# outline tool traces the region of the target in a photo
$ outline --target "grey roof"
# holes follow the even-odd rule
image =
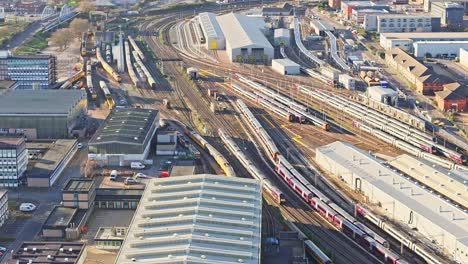
[[[0,96],[0,115],[16,115],[14,114],[23,115],[66,115],[82,100],[86,100],[86,92],[83,90],[14,90],[1,95]]]
[[[156,264],[161,263],[181,264],[186,263],[227,264],[241,263],[250,264],[259,264],[261,248],[261,226],[262,204],[261,184],[256,180],[204,174],[167,178],[151,179],[147,185],[129,228],[128,233],[115,262],[119,264],[146,263]]]
[[[249,17],[236,13],[230,13],[216,17],[223,32],[226,39],[226,42],[230,47],[232,49],[252,46],[274,50],[272,46],[263,33],[261,29],[265,27],[265,22],[259,18]]]
[[[440,197],[439,197],[383,165],[380,161],[369,154],[347,143],[337,141],[328,145],[317,148],[317,154],[327,158],[328,161],[333,162],[347,169],[351,175],[355,175],[362,180],[367,182],[380,191],[386,193],[389,197],[393,197],[394,201],[407,207],[418,215],[430,221],[456,238],[458,242],[468,246],[468,220],[467,213]],[[328,166],[334,167],[333,163]]]
[[[213,13],[204,12],[199,14],[199,22],[203,30],[203,31],[207,38],[215,38],[224,39],[224,36],[222,31],[216,19],[216,15]]]
[[[279,64],[285,67],[300,67],[300,65],[289,59],[275,59],[271,61]]]
[[[89,145],[105,144],[114,142],[132,144],[141,144],[144,142],[150,131],[151,126],[158,120],[156,120],[159,111],[155,110],[135,108],[127,108],[125,109],[114,109],[109,115],[105,121],[104,125],[100,127],[91,140],[90,140]]]

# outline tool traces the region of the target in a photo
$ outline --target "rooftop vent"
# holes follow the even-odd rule
[[[53,258],[50,254],[49,256],[48,254],[47,259],[52,260]]]
[[[34,253],[35,252],[37,251],[37,248],[34,248],[32,249]]]
[[[62,248],[59,249],[60,252],[64,252],[64,249]]]
[[[28,248],[26,247],[22,250],[26,252],[28,251]]]
[[[175,237],[178,236],[178,233],[173,233],[174,238]]]
[[[31,259],[29,259],[28,262],[28,264],[32,264],[33,263]]]
[[[210,217],[213,217],[213,215],[211,214],[207,215]]]
[[[136,258],[133,258],[131,259],[133,263],[134,262],[136,261]]]
[[[102,137],[97,137],[97,140],[100,140],[101,138]]]
[[[116,133],[119,133],[119,130],[116,130]]]
[[[242,216],[241,220],[244,221],[247,219],[243,217]]]
[[[216,200],[216,197],[213,197],[210,199],[215,200]]]
[[[180,214],[177,216],[181,217],[185,215],[184,214]]]
[[[207,233],[204,234],[205,237],[209,237],[210,235]]]
[[[206,255],[201,255],[202,260],[203,259],[206,259]]]
[[[244,237],[240,237],[239,239],[243,241],[244,239]]]
[[[68,262],[69,260],[70,259],[66,258],[65,257],[64,262]]]
[[[172,258],[173,256],[174,255],[170,254],[169,253],[168,258]]]
[[[240,263],[243,263],[244,262],[243,259],[238,259],[239,264]]]
[[[143,128],[141,127],[138,129],[143,130]]]
[[[134,140],[138,140],[138,137],[134,137]]]
[[[125,121],[120,122],[123,124],[125,124]]]
[[[69,253],[71,253],[73,252],[73,248],[69,248],[68,252],[69,250]]]

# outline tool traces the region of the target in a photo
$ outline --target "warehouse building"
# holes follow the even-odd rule
[[[365,94],[369,99],[386,104],[387,105],[396,106],[398,101],[398,95],[397,91],[394,90],[389,88],[385,88],[380,86],[372,86],[368,87]]]
[[[468,49],[468,41],[419,41],[413,43],[413,53],[416,58],[423,58],[426,56],[434,58],[452,58],[459,57],[460,49]]]
[[[459,4],[450,2],[432,2],[431,5],[431,15],[436,16],[441,18],[441,24],[445,26],[459,28],[463,27],[464,7]]]
[[[55,84],[57,78],[56,67],[56,57],[51,55],[31,55],[23,56],[13,55],[8,51],[0,51],[0,81],[6,80],[9,81],[16,81],[16,89],[43,89],[50,88],[51,85]]]
[[[98,161],[101,165],[116,166],[128,166],[133,161],[143,161],[147,158],[150,151],[151,142],[159,124],[159,111],[139,108],[130,108],[126,109],[116,109],[111,112],[103,124],[93,136],[88,145],[89,152],[88,159]]]
[[[249,17],[236,13],[230,13],[224,15],[218,16],[217,20],[223,32],[226,39],[226,51],[229,58],[232,62],[247,63],[269,63],[274,57],[274,49],[264,34],[267,30],[265,22],[262,19],[253,17]]]
[[[223,33],[216,19],[216,15],[213,13],[204,12],[199,14],[198,18],[198,22],[201,28],[203,35],[204,33],[206,49],[211,50],[221,50],[225,49],[226,41]]]
[[[379,206],[390,219],[417,231],[446,250],[457,263],[468,263],[468,219],[466,212],[449,202],[417,184],[382,164],[382,162],[364,151],[346,143],[336,142],[316,149],[316,161],[322,168],[340,179],[352,189],[364,195],[368,202]]]
[[[394,69],[415,86],[417,92],[426,95],[431,95],[435,92],[442,91],[445,84],[453,83],[453,80],[447,77],[437,74],[432,70],[399,48],[395,48],[385,52],[385,60],[388,66]]]
[[[73,129],[83,123],[87,113],[87,93],[83,90],[12,90],[0,96],[0,128],[7,130],[11,130],[15,133],[24,134],[29,140],[40,139],[47,139],[68,138],[73,136]]]
[[[300,65],[291,60],[286,58],[287,59],[276,59],[272,60],[272,69],[279,73],[283,75],[296,75],[300,74]]]
[[[28,163],[28,151],[26,148],[26,144],[25,140],[23,136],[7,137],[0,137],[0,187],[18,187],[23,176],[26,171]]]
[[[468,208],[468,192],[467,194],[468,183],[465,177],[453,171],[447,170],[438,166],[436,166],[425,160],[417,158],[407,154],[403,154],[389,161],[388,164],[394,168],[436,192],[439,193],[457,203],[465,208]]]
[[[0,189],[0,228],[4,225],[9,216],[8,201],[8,191],[5,189]]]
[[[279,28],[274,30],[274,42],[275,46],[279,46],[281,45],[286,46],[290,46],[291,44],[291,34],[289,29],[281,28]]]
[[[422,41],[426,42],[439,41],[468,41],[468,32],[434,32],[430,33],[422,32],[406,32],[404,33],[384,33],[380,34],[380,46],[386,50],[392,49],[397,47],[405,51],[413,52],[413,42],[417,42]]]
[[[122,264],[141,263],[214,263],[233,264],[237,263],[254,264],[260,264],[261,241],[262,190],[259,182],[251,179],[227,177],[216,175],[202,174],[168,178],[151,179],[148,183],[129,227],[128,233],[114,263]]]
[[[86,244],[79,242],[51,242],[35,241],[33,242],[22,242],[19,246],[13,253],[10,259],[5,263],[10,264],[28,264],[32,263],[45,264],[54,264],[58,263],[65,264],[80,264],[84,263],[87,256]]]

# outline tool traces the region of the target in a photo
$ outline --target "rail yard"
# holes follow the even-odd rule
[[[468,197],[468,170],[467,149],[434,130],[434,124],[409,109],[390,102],[407,99],[399,89],[375,101],[362,86],[372,76],[378,76],[380,70],[364,72],[360,86],[353,83],[359,74],[346,56],[353,41],[345,41],[342,33],[319,18],[314,8],[297,3],[281,3],[276,1],[222,2],[198,5],[196,9],[178,7],[159,9],[143,0],[144,9],[125,12],[125,23],[108,30],[106,23],[82,33],[80,45],[81,60],[71,76],[57,85],[57,89],[86,91],[89,109],[102,109],[107,115],[100,129],[87,141],[88,161],[92,160],[94,168],[104,168],[100,176],[109,175],[108,184],[124,184],[121,193],[130,192],[131,185],[141,186],[140,201],[133,206],[137,213],[129,224],[120,243],[116,262],[179,263],[177,259],[192,258],[197,263],[233,263],[226,259],[237,259],[237,263],[280,263],[281,234],[297,233],[301,251],[286,254],[299,263],[354,263],[417,264],[468,263]],[[173,167],[193,158],[194,170],[224,176],[221,180],[169,176]],[[119,182],[117,168],[126,166],[136,170],[160,167],[151,176],[135,170]],[[290,60],[282,74],[271,67],[272,60]],[[168,256],[161,241],[166,238],[176,241]],[[239,228],[239,234],[230,234],[224,225],[253,228],[250,232]],[[263,199],[259,209],[252,199],[259,191]],[[151,229],[164,222],[166,229],[162,235]],[[107,201],[97,203],[105,209],[116,208]],[[126,155],[118,154],[125,142],[130,150]],[[150,160],[155,156],[173,156],[165,161]],[[259,187],[258,191],[248,180],[240,178],[252,178]],[[223,203],[230,206],[230,212],[218,206]],[[261,225],[256,224],[258,211],[262,216]],[[232,247],[215,253],[220,245]],[[297,67],[293,75],[289,68],[290,64]],[[185,248],[180,241],[194,243]],[[168,193],[179,191],[173,200]],[[160,208],[156,201],[170,204]],[[288,34],[275,34],[279,28]],[[193,225],[188,214],[195,214]],[[235,184],[222,179],[239,180]],[[79,15],[73,11],[66,18]],[[257,241],[257,230],[263,234]],[[156,143],[156,152],[150,149]]]

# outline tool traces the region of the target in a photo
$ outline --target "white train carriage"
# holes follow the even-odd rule
[[[324,264],[331,264],[333,263],[330,258],[317,247],[312,241],[308,240],[307,239],[304,243],[306,247],[306,251],[315,259],[317,263]]]

